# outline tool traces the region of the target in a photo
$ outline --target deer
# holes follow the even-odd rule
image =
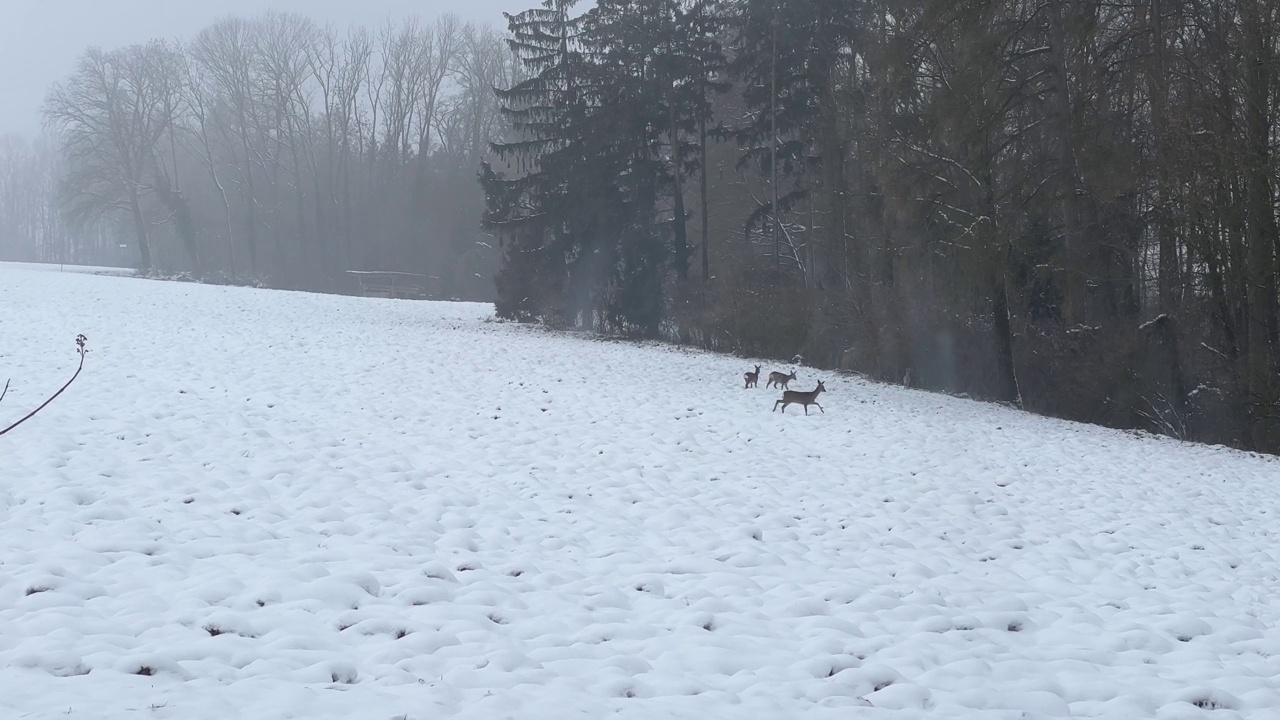
[[[783,396],[775,402],[774,410],[777,410],[779,404],[782,404],[782,412],[785,414],[786,407],[790,404],[803,404],[806,416],[808,414],[807,409],[810,404],[817,405],[824,415],[825,411],[816,400],[817,396],[826,389],[822,381],[818,381],[816,388],[811,391],[792,391],[788,390],[784,391]]]
[[[774,371],[770,373],[766,387],[767,388],[775,385],[785,391],[788,387],[789,381],[797,379],[796,373],[794,370],[789,374],[785,374],[780,372]]]
[[[744,389],[758,386],[758,377],[760,373],[760,366],[756,364],[754,372],[748,372],[744,373],[745,384]]]

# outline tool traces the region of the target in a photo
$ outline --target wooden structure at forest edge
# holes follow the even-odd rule
[[[359,279],[362,294],[367,297],[426,299],[428,280],[436,279],[425,275],[394,271],[365,271],[350,270],[345,271]]]

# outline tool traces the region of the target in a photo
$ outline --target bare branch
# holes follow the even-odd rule
[[[77,351],[80,357],[79,365],[71,378],[62,387],[39,406],[17,421],[0,431],[0,435],[6,434],[31,418],[43,409],[66,390],[78,376],[83,368],[86,351],[87,338],[81,333],[76,339]],[[8,383],[6,383],[5,393],[8,388]],[[4,395],[0,393],[0,400]]]

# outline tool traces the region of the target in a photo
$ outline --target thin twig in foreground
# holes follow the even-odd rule
[[[76,342],[80,356],[80,361],[77,369],[70,380],[42,404],[22,418],[0,431],[0,435],[4,435],[32,417],[49,404],[71,385],[80,373],[83,367],[86,352],[85,345],[87,338],[82,334],[77,336]],[[8,384],[7,382],[5,392],[7,392]]]

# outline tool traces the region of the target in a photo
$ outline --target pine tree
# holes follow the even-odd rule
[[[499,93],[517,136],[512,142],[493,146],[497,156],[507,162],[510,178],[489,168],[482,179],[491,208],[486,221],[492,226],[538,223],[543,228],[541,245],[507,251],[502,288],[526,297],[532,296],[509,276],[521,273],[546,277],[545,256],[559,254],[565,257],[570,320],[590,326],[602,321],[611,331],[656,336],[664,313],[663,284],[673,263],[681,279],[686,275],[690,256],[684,204],[684,180],[699,168],[695,146],[685,140],[705,126],[710,110],[705,94],[716,85],[705,77],[717,67],[716,47],[705,38],[713,22],[706,2],[688,6],[677,0],[601,0],[581,17],[570,18],[571,3],[550,0],[544,7],[510,17],[511,46],[532,75],[527,81]],[[540,232],[510,232],[505,236],[537,243]],[[526,315],[545,316],[546,312],[530,311]],[[699,22],[688,22],[696,10]]]
[[[584,155],[582,131],[594,96],[588,84],[587,59],[581,44],[582,18],[570,15],[577,0],[546,0],[542,7],[507,16],[511,36],[507,43],[529,77],[510,88],[496,90],[503,112],[514,130],[511,140],[491,145],[497,160],[505,166],[498,172],[486,164],[480,180],[486,195],[485,224],[497,231],[504,254],[498,282],[499,313],[512,318],[578,322],[579,307],[570,298],[573,264],[583,253],[586,239],[580,227],[574,228],[557,209],[570,207],[581,184],[573,182],[579,161]],[[535,293],[532,278],[541,278]]]

